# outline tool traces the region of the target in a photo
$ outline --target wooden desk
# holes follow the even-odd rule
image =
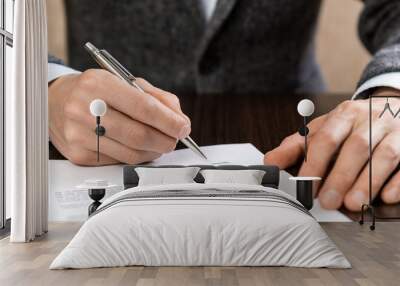
[[[183,111],[192,119],[192,132],[191,136],[199,145],[208,145],[232,143],[245,143],[250,142],[256,146],[260,151],[265,152],[277,146],[287,136],[298,130],[302,121],[297,112],[297,103],[304,98],[309,98],[315,103],[316,109],[314,116],[322,115],[334,108],[338,103],[351,98],[351,95],[336,95],[332,94],[314,95],[305,95],[291,94],[286,96],[278,95],[251,95],[247,96],[231,95],[203,95],[193,96],[189,95],[180,97]],[[390,206],[377,202],[379,206],[377,210],[377,216],[400,216],[400,205]],[[50,159],[63,159],[62,155],[52,146],[50,146]],[[345,214],[355,220],[359,220],[359,214],[342,209]],[[294,175],[297,171],[296,167],[289,170]]]

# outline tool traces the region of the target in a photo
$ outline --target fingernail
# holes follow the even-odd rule
[[[389,202],[397,202],[399,199],[400,192],[395,188],[388,190],[385,196],[386,196],[386,200]]]
[[[354,203],[361,206],[363,204],[367,203],[368,201],[368,199],[365,193],[361,191],[357,191],[356,189],[351,195],[351,196],[353,203]]]
[[[333,189],[320,193],[319,198],[323,206],[324,207],[328,209],[334,209],[339,208],[342,202],[341,199],[338,193]]]
[[[181,130],[179,134],[179,139],[182,139],[188,137],[191,131],[191,128],[189,124],[185,125],[184,126]]]

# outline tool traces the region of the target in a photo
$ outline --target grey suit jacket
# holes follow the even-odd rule
[[[219,0],[212,19],[207,23],[200,9],[199,0],[176,0],[172,1],[158,0],[114,0],[67,0],[66,5],[67,10],[69,45],[69,66],[81,70],[97,66],[82,47],[87,40],[99,47],[105,48],[130,69],[134,75],[143,77],[159,87],[177,93],[266,93],[302,91],[317,92],[323,90],[323,81],[314,57],[314,33],[321,2],[320,0]],[[400,71],[400,0],[365,0],[365,6],[359,21],[359,30],[361,38],[366,47],[375,55],[362,76],[359,85],[374,76],[391,71]],[[50,62],[57,62],[55,58],[50,58]],[[331,46],[333,54],[336,47]]]

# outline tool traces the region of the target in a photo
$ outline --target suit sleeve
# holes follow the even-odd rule
[[[369,52],[374,56],[365,69],[358,84],[357,89],[353,98],[363,98],[367,97],[369,92],[378,87],[391,87],[400,90],[400,0],[364,0],[364,7],[359,19],[358,29],[361,40]]]

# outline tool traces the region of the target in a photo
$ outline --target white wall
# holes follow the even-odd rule
[[[341,92],[348,93],[353,91],[357,83],[364,68],[368,63],[370,56],[361,43],[357,34],[357,26],[358,16],[363,6],[362,1],[352,0],[324,0],[322,8],[319,26],[317,33],[317,57],[328,85],[329,92]]]
[[[12,52],[12,48],[6,45],[6,55],[5,62],[6,66],[5,73],[5,93],[7,94],[11,93],[11,76],[13,63]],[[14,4],[14,0],[5,0],[5,27],[8,32],[13,33],[13,22]],[[10,188],[5,185],[5,196],[6,201],[5,205],[6,209],[6,219],[11,218],[11,197]],[[5,107],[7,109],[7,102]]]

